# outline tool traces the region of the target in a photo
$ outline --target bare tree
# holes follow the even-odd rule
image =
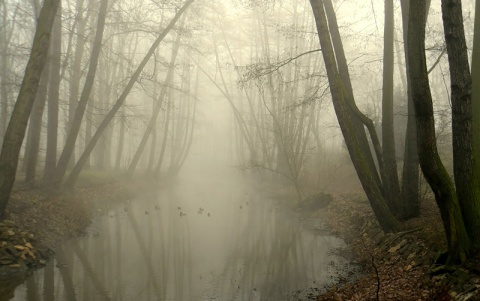
[[[131,177],[132,176],[141,156],[143,152],[149,137],[153,130],[156,125],[157,117],[166,96],[168,87],[172,83],[173,79],[175,64],[179,48],[180,48],[180,41],[181,35],[179,31],[173,47],[172,52],[171,58],[168,67],[167,75],[159,95],[155,102],[154,108],[152,113],[151,118],[143,135],[142,139],[128,168],[127,172],[127,176]],[[184,23],[185,17],[181,20],[181,29]]]
[[[87,159],[106,128],[107,128],[110,122],[114,117],[117,111],[120,109],[135,83],[141,72],[160,43],[170,31],[180,17],[194,0],[187,0],[181,8],[177,12],[173,18],[167,26],[157,38],[152,45],[140,64],[135,71],[124,90],[111,109],[107,114],[98,127],[94,135],[76,164],[65,183],[65,187],[69,189],[73,188],[78,177]]]
[[[6,209],[14,183],[20,149],[25,135],[28,121],[39,85],[42,72],[45,65],[50,42],[50,37],[54,20],[60,0],[45,0],[39,16],[37,26],[30,56],[17,100],[14,107],[6,132],[2,146],[2,150],[0,154],[0,168],[2,172],[0,176],[0,218],[4,218]]]
[[[108,4],[108,0],[101,1],[97,23],[96,33],[90,60],[89,70],[86,77],[86,81],[82,93],[78,102],[74,117],[70,125],[70,129],[65,144],[65,146],[60,157],[54,174],[49,181],[52,183],[57,183],[61,181],[67,169],[69,161],[74,151],[78,134],[79,133],[83,117],[85,111],[89,100],[93,85],[97,68],[99,56],[101,51],[103,35]]]
[[[406,76],[407,104],[408,108],[407,127],[406,129],[405,140],[404,161],[402,175],[402,188],[400,200],[398,216],[402,219],[407,219],[418,216],[420,212],[419,181],[419,167],[417,149],[417,139],[414,108],[413,104],[411,88],[411,80],[408,69],[409,67],[407,51],[408,53],[408,25],[410,0],[401,0],[404,48],[406,67],[405,66]]]
[[[383,59],[383,78],[382,101],[382,146],[386,180],[384,184],[387,203],[391,211],[396,215],[398,211],[400,191],[396,159],[393,107],[394,84],[394,13],[393,0],[385,0],[384,54]]]
[[[28,129],[27,142],[25,148],[25,155],[24,159],[25,163],[25,183],[29,185],[33,185],[35,181],[37,163],[38,159],[41,135],[42,124],[44,109],[46,103],[49,74],[49,64],[47,61],[47,66],[45,66],[40,82],[33,108]]]
[[[312,0],[310,1],[314,15],[326,68],[334,107],[341,130],[351,158],[362,186],[369,200],[376,217],[384,231],[389,232],[400,230],[400,225],[388,208],[379,184],[375,179],[374,172],[369,166],[366,156],[368,156],[362,148],[352,122],[352,118],[349,110],[354,109],[350,93],[345,93],[345,83],[337,68],[337,60],[334,52],[325,13],[323,0]],[[381,159],[381,153],[377,149],[377,157]],[[361,117],[357,111],[356,116]]]
[[[62,42],[61,34],[62,30],[61,15],[61,1],[60,3],[52,33],[52,43],[50,75],[48,95],[48,113],[47,136],[47,145],[43,179],[47,181],[53,177],[55,171],[57,160],[57,154],[59,115],[59,102],[60,84],[61,78],[60,74],[61,60],[61,40]]]
[[[470,245],[470,241],[463,221],[462,214],[453,183],[450,178],[439,156],[436,143],[435,128],[432,99],[428,77],[426,62],[425,51],[426,1],[421,1],[411,1],[409,12],[408,39],[408,54],[409,74],[411,78],[412,96],[415,108],[416,124],[418,138],[417,143],[420,166],[427,181],[435,194],[435,198],[441,214],[446,234],[449,251],[449,262],[463,262],[468,256]]]
[[[445,37],[447,48],[450,74],[451,88],[452,118],[452,136],[454,171],[455,186],[462,211],[464,221],[467,232],[472,242],[474,251],[480,250],[480,175],[474,165],[474,157],[473,142],[474,134],[472,124],[473,113],[472,108],[472,100],[471,95],[472,83],[469,66],[467,49],[463,22],[462,1],[442,0],[442,13]]]

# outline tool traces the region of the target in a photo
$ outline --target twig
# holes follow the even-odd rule
[[[379,296],[380,284],[380,280],[378,270],[374,262],[374,257],[372,254],[371,257],[372,265],[375,271],[377,280],[377,285],[376,296],[376,300],[379,301]]]
[[[445,47],[440,54],[434,63],[429,69],[427,72],[427,74],[430,74],[433,70],[440,62],[440,61],[445,53],[446,53],[447,49],[446,47]]]

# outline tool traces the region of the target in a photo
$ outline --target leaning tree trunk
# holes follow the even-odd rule
[[[343,84],[342,80],[339,75],[331,41],[323,4],[323,0],[310,0],[313,11],[326,68],[332,96],[332,100],[339,124],[343,134],[351,159],[363,188],[368,198],[375,215],[381,226],[385,232],[394,232],[400,230],[400,225],[388,208],[377,183],[374,178],[362,151],[350,116],[349,109],[346,102]]]
[[[26,130],[28,121],[37,92],[42,72],[46,62],[50,41],[51,32],[56,13],[60,0],[45,0],[39,17],[29,60],[26,67],[24,76],[17,99],[5,135],[0,156],[0,196],[0,219],[4,218],[5,214],[5,210],[8,203],[15,179],[18,162],[18,158]]]
[[[412,85],[412,98],[414,103],[418,138],[417,143],[420,165],[427,181],[433,190],[437,204],[440,210],[448,244],[449,256],[449,263],[463,262],[468,256],[470,243],[463,220],[462,214],[453,183],[442,163],[437,150],[435,134],[435,125],[431,92],[429,84],[425,53],[425,32],[426,18],[425,13],[426,9],[424,0],[415,0],[410,2],[408,34],[408,67]]]
[[[173,81],[175,63],[180,45],[181,35],[182,34],[178,33],[175,43],[173,47],[170,61],[165,81],[163,86],[154,106],[150,121],[144,133],[141,141],[128,168],[127,173],[127,177],[132,177],[135,170],[149,138],[153,130],[157,123],[157,117],[159,113],[165,98],[167,94],[167,90]],[[181,28],[183,25],[185,18],[182,18],[182,23]]]
[[[168,25],[154,42],[127,84],[124,90],[111,109],[107,114],[98,127],[95,133],[76,164],[65,183],[65,187],[68,189],[73,189],[76,181],[87,159],[110,122],[123,104],[138,78],[143,69],[160,43],[170,31],[180,17],[194,0],[187,0],[182,7],[175,15]]]
[[[442,0],[442,12],[444,29],[450,70],[451,90],[452,116],[452,132],[453,154],[455,185],[463,216],[466,229],[472,242],[474,250],[480,250],[480,181],[478,172],[474,167],[473,151],[472,108],[472,100],[471,95],[472,83],[470,74],[467,50],[463,22],[461,1]]]
[[[365,156],[368,167],[376,182],[384,194],[382,184],[382,180],[384,180],[385,176],[381,177],[378,173],[375,164],[374,158],[370,148],[365,129],[367,126],[373,145],[377,139],[373,122],[360,112],[355,103],[352,85],[351,83],[349,70],[339,30],[335,12],[332,2],[332,0],[325,0],[324,2],[325,10],[329,26],[329,29],[336,58],[340,77],[343,82],[347,95],[347,102],[349,102],[349,113],[351,117],[361,149]],[[376,149],[377,160],[379,167],[380,173],[383,173],[383,159]]]

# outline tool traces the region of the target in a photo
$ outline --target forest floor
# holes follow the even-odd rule
[[[327,292],[317,297],[317,301],[338,300],[397,300],[401,301],[434,300],[446,301],[451,300],[480,300],[480,255],[461,266],[450,267],[436,263],[446,249],[446,243],[443,227],[439,213],[433,199],[427,197],[422,203],[421,216],[404,223],[405,230],[394,235],[390,234],[385,235],[376,221],[363,193],[335,196],[335,200],[325,207],[312,213],[316,216],[326,221],[327,225],[333,235],[343,238],[352,248],[354,261],[363,267],[363,273],[352,281],[341,279],[340,283],[332,287],[328,288]]]

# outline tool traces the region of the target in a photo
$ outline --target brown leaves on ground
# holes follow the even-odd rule
[[[125,200],[130,194],[122,183],[113,181],[90,186],[83,185],[76,189],[75,194],[65,193],[54,193],[36,188],[18,190],[13,194],[6,211],[6,219],[0,223],[0,276],[7,276],[11,273],[44,264],[52,254],[51,250],[61,241],[81,234],[90,223],[93,215],[93,204],[97,205],[102,203]],[[135,185],[131,185],[130,190]]]
[[[362,194],[341,196],[317,214],[326,221],[333,234],[343,238],[349,243],[353,250],[355,260],[364,267],[363,274],[352,280],[336,285],[316,299],[324,301],[331,300],[391,300],[406,301],[429,300],[479,300],[474,293],[466,295],[470,292],[478,292],[477,277],[471,268],[468,272],[462,268],[455,268],[453,273],[434,276],[430,274],[432,266],[437,255],[445,249],[445,239],[442,222],[435,204],[432,200],[427,200],[422,203],[422,211],[420,217],[410,220],[404,224],[406,231],[396,234],[384,234],[380,229],[374,217],[367,200]]]

